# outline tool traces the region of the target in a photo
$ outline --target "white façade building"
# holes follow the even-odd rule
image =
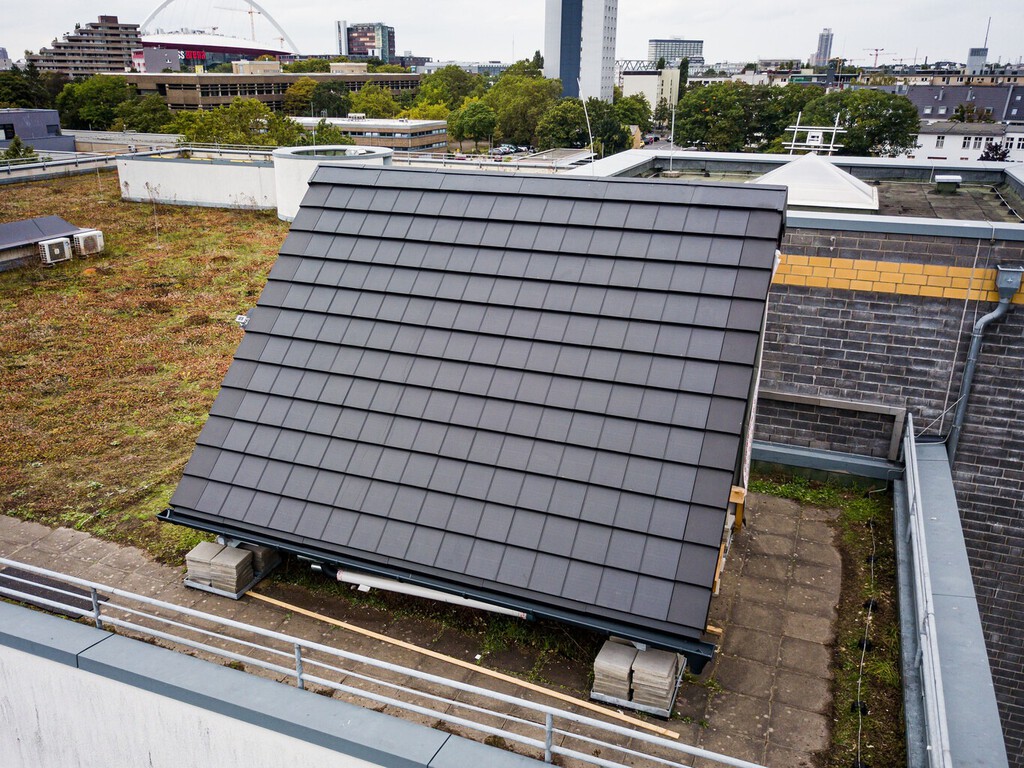
[[[907,157],[920,160],[977,161],[989,143],[1002,145],[1010,150],[1008,162],[1024,162],[1024,124],[984,123],[973,123],[945,121],[921,124],[917,140],[917,148],[908,152]]]
[[[613,93],[618,0],[547,0],[545,18],[544,76],[561,79],[563,87],[563,95],[585,99],[594,97],[611,102]]]

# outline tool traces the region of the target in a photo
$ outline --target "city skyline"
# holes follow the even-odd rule
[[[989,61],[1018,62],[1024,55],[1024,16],[1011,0],[997,0],[970,7],[947,0],[936,3],[917,0],[893,7],[870,0],[853,8],[807,11],[805,4],[783,0],[769,7],[751,0],[738,0],[728,13],[704,6],[690,7],[662,0],[652,0],[640,6],[619,9],[616,59],[643,59],[650,38],[678,37],[704,40],[707,63],[786,57],[809,58],[824,26],[834,31],[833,54],[860,65],[872,65],[876,48],[880,49],[878,64],[946,61],[966,62],[968,49],[984,45],[988,16],[994,17],[988,39]],[[378,18],[357,18],[349,8],[344,11],[350,22],[380,21],[395,28],[397,53],[408,51],[437,60],[511,60],[527,58],[544,47],[544,0],[531,0],[511,6],[477,7],[468,14],[462,4],[439,2],[430,6],[398,0],[372,14]],[[119,15],[121,22],[140,23],[159,3],[140,5],[126,0],[52,0],[40,14],[25,12],[7,19],[0,40],[13,59],[21,59],[25,49],[37,51],[55,38],[103,15]],[[300,46],[302,54],[335,53],[334,23],[343,12],[336,4],[318,0],[298,4],[264,0],[260,3]],[[249,25],[243,14],[222,10],[218,18],[204,16],[217,10],[196,0],[180,0],[164,9],[160,19],[189,18],[193,26],[232,26],[240,36]]]

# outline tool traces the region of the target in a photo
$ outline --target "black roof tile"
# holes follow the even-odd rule
[[[474,589],[542,614],[546,609],[630,628],[632,635],[698,637],[704,627],[731,482],[737,472],[760,326],[782,225],[784,189],[391,169],[318,168],[171,504],[171,519],[222,519],[286,546],[297,538],[356,567],[360,560],[460,593]]]

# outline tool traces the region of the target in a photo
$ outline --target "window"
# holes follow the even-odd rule
[[[979,137],[974,137],[973,145],[973,149],[981,149],[982,145],[983,137],[977,136]]]
[[[962,149],[969,149],[971,142],[971,137],[965,136],[962,141]]]
[[[2,134],[2,140],[12,140],[15,136],[14,124],[0,124],[0,134]]]
[[[932,113],[932,107],[929,106],[924,108],[923,113],[927,115],[928,115]]]
[[[944,106],[940,106],[938,110],[938,114],[942,115],[946,114],[947,110],[948,109]]]
[[[945,136],[943,135],[936,136],[935,145],[936,148],[943,148],[944,146]]]

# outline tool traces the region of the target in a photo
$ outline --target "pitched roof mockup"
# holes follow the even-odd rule
[[[770,278],[783,225],[784,188],[395,169],[321,167],[314,176],[165,517],[175,522],[250,538],[345,565],[669,646],[674,638],[698,638],[704,629],[731,487],[739,463]]]

